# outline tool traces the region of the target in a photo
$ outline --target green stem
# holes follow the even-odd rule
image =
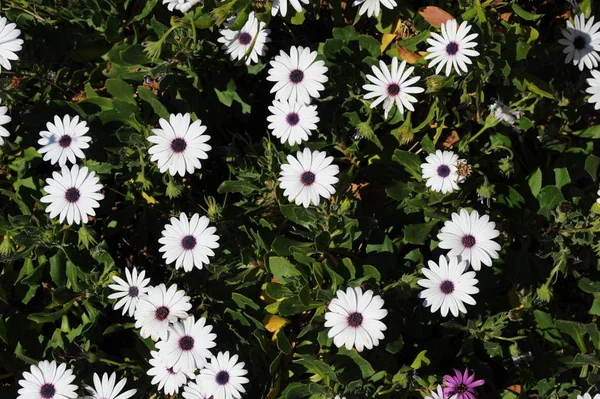
[[[489,126],[488,125],[484,125],[477,133],[466,142],[466,145],[470,144],[472,142],[480,136],[483,132],[487,130]]]

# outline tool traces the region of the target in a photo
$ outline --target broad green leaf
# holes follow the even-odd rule
[[[592,178],[593,179],[595,183],[596,182],[598,178],[598,169],[600,165],[600,158],[593,154],[590,154],[586,159],[585,163],[584,168]]]
[[[533,21],[538,19],[544,16],[544,14],[534,14],[529,12],[525,10],[520,6],[514,3],[510,5],[517,15],[524,19],[528,21]]]
[[[529,176],[528,181],[529,186],[534,197],[536,197],[539,195],[542,185],[542,173],[539,167],[533,174]]]
[[[292,204],[287,204],[283,205],[280,205],[281,212],[285,218],[291,221],[307,228],[315,227],[318,219],[317,215],[313,211],[303,207]]]
[[[111,78],[107,80],[105,85],[107,92],[117,99],[125,102],[131,104],[136,105],[136,102],[134,98],[134,91],[133,87],[124,81],[120,79]]]
[[[418,155],[410,152],[400,150],[396,150],[393,156],[393,160],[401,164],[405,169],[408,172],[416,179],[419,181],[422,181],[421,168],[421,164],[423,163]]]
[[[223,181],[219,187],[218,186],[217,192],[222,194],[225,193],[239,193],[247,195],[259,190],[259,188],[253,184],[249,182],[242,180],[238,180],[234,181]]]

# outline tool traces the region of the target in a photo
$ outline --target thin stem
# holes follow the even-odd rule
[[[487,130],[489,126],[488,125],[484,125],[476,134],[467,141],[465,145],[467,145],[469,144],[479,137],[483,132]]]

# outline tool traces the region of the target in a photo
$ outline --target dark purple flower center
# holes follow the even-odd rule
[[[174,371],[172,367],[168,368],[167,367],[167,372],[172,375],[176,375],[178,373],[174,372]]]
[[[400,91],[400,87],[398,84],[394,83],[390,84],[389,84],[387,88],[388,95],[393,96],[394,96],[398,95]]]
[[[53,384],[45,383],[45,384],[41,386],[40,393],[41,397],[47,399],[53,398],[56,392],[56,390]]]
[[[216,380],[217,384],[222,385],[226,385],[229,381],[230,377],[228,372],[226,371],[219,371],[216,376]]]
[[[450,169],[447,165],[441,164],[443,165],[438,166],[437,171],[438,176],[445,178],[449,176],[450,174]]]
[[[59,144],[62,148],[66,148],[69,147],[72,141],[72,140],[71,136],[67,135],[63,135],[59,140],[58,142]]]
[[[185,336],[179,339],[179,347],[184,351],[188,351],[194,348],[194,338],[190,336]]]
[[[290,126],[294,126],[298,123],[300,119],[298,114],[294,112],[290,113],[286,116],[286,121]]]
[[[469,234],[462,237],[462,243],[464,247],[469,248],[473,247],[476,243],[476,240],[474,236]]]
[[[578,36],[574,39],[573,43],[574,47],[579,50],[582,50],[586,45],[586,39],[582,36]]]
[[[251,43],[252,41],[252,37],[249,33],[245,32],[243,32],[239,35],[238,39],[239,43],[243,45],[247,45]]]
[[[301,181],[305,186],[309,186],[313,184],[315,180],[316,177],[314,173],[310,171],[305,171],[301,176]]]
[[[455,392],[458,393],[463,393],[467,392],[468,388],[464,383],[460,383],[456,385]]]
[[[77,188],[73,187],[66,190],[65,195],[65,199],[70,203],[75,203],[79,200],[80,196],[80,192]]]
[[[186,149],[187,145],[186,141],[182,138],[176,138],[171,142],[171,146],[172,150],[176,153],[180,153],[184,151]]]
[[[138,287],[134,286],[130,286],[128,292],[128,296],[133,297],[138,297],[139,293],[139,291]]]
[[[349,325],[353,327],[358,327],[362,324],[363,320],[363,316],[362,314],[358,312],[354,312],[349,315],[347,320]]]
[[[295,84],[297,84],[303,81],[304,77],[304,73],[302,70],[296,69],[292,71],[291,70],[289,77],[290,81]]]
[[[197,241],[195,237],[191,235],[184,236],[181,242],[182,247],[186,250],[191,250],[196,246],[197,242]]]
[[[451,42],[447,44],[446,48],[446,52],[450,55],[455,55],[458,51],[459,47],[457,43],[455,42]]]
[[[452,293],[454,290],[454,284],[452,281],[446,280],[440,284],[440,289],[442,293],[447,295]]]
[[[158,308],[157,308],[155,312],[156,319],[160,320],[158,321],[163,321],[169,316],[170,312],[169,308],[165,307],[166,306],[162,306]]]

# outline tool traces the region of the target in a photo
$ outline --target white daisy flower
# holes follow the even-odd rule
[[[460,261],[456,256],[452,256],[448,261],[443,254],[439,259],[439,265],[432,261],[428,261],[429,268],[420,269],[427,278],[416,281],[418,284],[426,289],[419,293],[419,298],[424,298],[423,306],[427,307],[431,306],[431,312],[433,313],[440,310],[443,317],[447,316],[449,309],[456,318],[459,314],[459,311],[463,313],[468,313],[463,302],[474,306],[476,302],[470,295],[478,293],[479,289],[475,285],[479,282],[475,277],[476,273],[473,271],[466,272],[467,264],[465,260]]]
[[[184,387],[184,391],[182,395],[184,399],[209,399],[211,395],[206,395],[202,390],[198,382],[198,375],[196,378],[196,382],[191,381]]]
[[[154,134],[146,139],[155,144],[148,151],[151,156],[151,161],[157,161],[160,172],[163,173],[168,170],[170,175],[175,176],[178,172],[181,177],[188,173],[193,173],[195,169],[201,169],[201,164],[200,159],[208,159],[207,151],[211,150],[211,146],[205,143],[210,139],[209,135],[204,134],[207,128],[201,124],[201,120],[197,120],[190,124],[191,119],[189,113],[183,114],[170,114],[170,121],[161,118],[159,121],[161,128],[156,128],[152,130]]]
[[[459,160],[459,157],[451,151],[445,151],[437,150],[435,154],[429,154],[426,158],[426,163],[421,164],[423,178],[427,179],[426,186],[431,188],[432,191],[441,192],[444,194],[450,193],[458,189],[458,170],[456,165]]]
[[[188,317],[187,311],[191,309],[190,299],[183,290],[177,290],[177,285],[171,285],[168,290],[164,284],[154,287],[148,287],[148,293],[139,299],[134,315],[136,320],[135,327],[140,329],[140,335],[144,338],[151,337],[155,342],[159,339],[166,340],[168,336],[168,332],[169,324],[177,322],[179,318],[184,319]]]
[[[85,399],[127,399],[133,396],[137,391],[137,389],[132,389],[125,392],[121,393],[127,381],[127,378],[122,378],[116,385],[116,373],[113,372],[109,377],[108,373],[104,373],[101,381],[98,374],[94,373],[93,377],[94,387],[89,386],[85,386],[85,389],[89,392],[91,396],[86,396]]]
[[[190,316],[186,319],[175,323],[169,327],[169,333],[167,341],[159,341],[156,346],[168,367],[172,367],[174,371],[183,370],[193,374],[196,369],[201,369],[212,356],[212,354],[209,349],[216,346],[215,340],[217,335],[211,332],[213,328],[211,325],[206,325],[206,319],[202,317],[196,322],[194,316]]]
[[[384,339],[383,331],[387,329],[386,325],[380,321],[388,314],[387,310],[383,309],[384,301],[379,295],[375,295],[370,289],[363,293],[361,287],[347,288],[346,292],[338,290],[335,298],[331,301],[325,314],[325,327],[331,327],[327,336],[334,339],[334,344],[338,347],[344,346],[350,351],[354,346],[358,352],[362,352],[364,348],[371,349],[379,344],[380,340]]]
[[[46,212],[50,213],[50,218],[55,218],[58,214],[60,224],[66,219],[69,225],[74,224],[87,223],[88,219],[88,215],[95,216],[94,208],[101,206],[97,203],[105,197],[99,191],[103,188],[94,172],[89,172],[87,167],[80,167],[77,165],[73,165],[70,170],[67,166],[62,166],[61,173],[53,172],[52,177],[45,180],[48,185],[43,188],[48,194],[40,199],[41,202],[51,204],[46,207]]]
[[[600,204],[600,191],[599,189],[597,193],[598,197],[596,201],[596,202]]]
[[[451,250],[446,254],[450,257],[456,256],[460,256],[462,260],[466,260],[475,271],[480,271],[482,263],[488,266],[492,266],[492,259],[499,259],[498,251],[502,248],[493,239],[499,236],[500,232],[495,229],[495,223],[489,221],[489,215],[479,216],[478,212],[474,210],[469,214],[466,209],[461,209],[460,214],[452,213],[452,221],[446,221],[444,226],[436,237],[440,240],[438,247]]]
[[[380,14],[381,6],[382,5],[387,8],[393,10],[397,5],[396,0],[355,0],[352,4],[353,8],[361,4],[362,4],[359,10],[359,15],[363,16],[366,12],[368,17],[372,17],[373,16],[377,18]]]
[[[10,60],[14,61],[20,58],[15,54],[22,49],[22,44],[25,42],[21,39],[17,39],[21,33],[20,29],[16,29],[16,23],[7,23],[7,18],[3,17],[0,17],[0,66],[7,70],[11,70],[11,65]]]
[[[406,64],[405,60],[398,67],[398,58],[392,57],[391,74],[386,64],[383,61],[379,61],[379,68],[373,64],[372,70],[375,75],[366,75],[367,79],[374,84],[369,84],[363,85],[363,89],[369,92],[363,97],[366,99],[376,98],[369,107],[374,108],[378,105],[383,102],[384,114],[385,119],[395,103],[398,108],[400,113],[404,114],[404,108],[414,112],[413,104],[419,101],[410,94],[422,93],[426,89],[419,87],[412,87],[421,77],[415,76],[409,79],[415,67],[410,67],[405,70]]]
[[[316,105],[307,105],[300,103],[274,100],[272,106],[267,107],[272,114],[266,118],[270,123],[268,127],[274,136],[280,139],[282,144],[286,142],[291,146],[300,143],[309,139],[312,133],[312,130],[316,130],[316,125],[320,120],[318,116]]]
[[[270,64],[268,80],[275,83],[270,92],[275,92],[275,99],[282,101],[290,100],[292,102],[307,104],[311,103],[311,98],[320,98],[320,92],[326,88],[322,84],[327,82],[328,78],[325,74],[328,69],[321,60],[315,60],[317,56],[317,51],[311,52],[309,48],[291,46],[289,55],[282,50]]]
[[[149,278],[144,279],[145,275],[145,270],[142,270],[139,276],[136,268],[134,266],[132,274],[127,267],[125,270],[127,282],[118,276],[114,276],[111,278],[118,284],[110,284],[109,287],[116,292],[108,296],[108,299],[121,299],[115,303],[114,308],[116,310],[123,308],[122,313],[124,315],[128,312],[130,317],[133,317],[139,298],[145,294],[148,290]]]
[[[438,385],[437,388],[437,392],[435,391],[430,391],[430,393],[428,393],[432,396],[425,396],[425,398],[423,399],[447,399],[446,396],[443,391],[443,387],[442,385]]]
[[[478,45],[474,40],[479,34],[474,33],[467,36],[472,27],[464,20],[459,27],[456,20],[454,19],[441,24],[441,36],[435,32],[431,32],[432,37],[426,40],[432,46],[427,49],[428,54],[424,59],[432,59],[427,67],[431,68],[437,64],[435,73],[438,74],[445,67],[445,74],[449,77],[452,67],[459,74],[461,74],[461,70],[466,73],[468,72],[467,64],[473,64],[469,57],[474,57],[480,54],[472,48]]]
[[[198,4],[202,2],[202,0],[163,0],[163,5],[167,5],[169,11],[177,10],[183,13],[187,12],[193,7]]]
[[[190,272],[195,267],[201,270],[204,264],[210,264],[209,256],[215,256],[213,249],[220,247],[218,241],[220,237],[214,234],[216,232],[216,228],[212,226],[208,226],[210,222],[209,218],[198,214],[194,214],[189,221],[185,214],[181,213],[179,219],[172,217],[169,224],[165,225],[165,229],[162,233],[162,238],[159,239],[159,243],[164,245],[159,250],[159,252],[164,252],[163,257],[168,265],[175,261],[175,269],[183,267],[186,272]]]
[[[287,157],[288,164],[282,164],[279,180],[281,189],[284,189],[284,196],[287,196],[289,201],[293,201],[298,205],[302,204],[306,208],[311,204],[318,206],[320,203],[320,197],[328,199],[336,192],[332,185],[338,182],[336,175],[339,173],[339,166],[330,163],[334,160],[332,156],[327,157],[325,152],[317,151],[311,152],[307,147],[302,151],[298,151],[296,157],[289,155]]]
[[[272,17],[279,13],[284,17],[286,16],[288,7],[288,0],[273,0],[271,11]],[[303,9],[300,3],[300,1],[305,4],[309,4],[309,0],[289,0],[290,4],[294,8],[296,12],[302,12]]]
[[[59,365],[54,361],[50,362],[45,360],[35,365],[30,365],[30,372],[23,372],[23,379],[17,381],[22,388],[18,391],[19,395],[16,399],[55,399],[78,398],[77,392],[78,387],[71,384],[75,378],[71,369],[67,369],[67,365],[63,363]]]
[[[245,393],[243,385],[250,381],[244,376],[248,371],[244,368],[245,362],[238,363],[238,355],[234,355],[230,357],[228,350],[227,352],[219,352],[216,356],[212,356],[211,361],[201,370],[196,382],[207,397],[213,395],[213,399],[237,399],[241,398],[241,393]]]
[[[587,393],[586,392],[583,396],[578,394],[577,399],[600,399],[600,394],[595,394],[592,398],[591,394]]]
[[[600,71],[594,69],[590,71],[593,77],[587,79],[588,88],[586,90],[587,93],[591,95],[587,102],[594,104],[594,109],[596,110],[600,109]],[[0,131],[0,135],[2,135],[1,129]],[[6,108],[5,106],[1,108]],[[0,143],[1,145],[1,138]]]
[[[86,135],[89,130],[85,121],[79,122],[79,116],[76,115],[71,121],[70,115],[65,115],[62,120],[56,115],[54,118],[54,124],[49,121],[46,125],[48,130],[40,132],[41,139],[37,141],[42,147],[37,151],[41,154],[45,154],[43,158],[44,162],[49,160],[52,164],[58,163],[62,168],[67,162],[67,160],[73,164],[77,163],[77,158],[83,159],[85,156],[82,150],[89,148],[90,137]]]
[[[573,62],[574,65],[578,65],[581,72],[585,68],[592,69],[597,68],[599,64],[600,58],[598,51],[600,51],[600,22],[594,23],[594,18],[593,16],[586,22],[583,14],[579,14],[574,18],[575,24],[567,20],[567,28],[562,30],[563,38],[557,41],[567,47],[562,52],[566,54],[565,63]]]
[[[166,366],[165,359],[157,351],[150,351],[152,358],[148,361],[153,367],[148,370],[147,374],[153,377],[151,383],[154,385],[158,385],[158,391],[162,390],[167,395],[172,395],[178,393],[181,386],[185,385],[188,379],[194,378],[193,372],[190,374],[182,370],[175,371],[170,367]]]
[[[8,107],[4,106],[0,106],[0,145],[3,145],[4,141],[3,137],[9,137],[10,135],[9,131],[3,126],[1,125],[4,125],[10,122],[11,122],[11,117],[7,115],[6,115],[8,111]],[[0,102],[1,104],[1,100],[0,98]]]
[[[264,44],[272,40],[268,37],[270,30],[265,28],[265,23],[260,21],[255,17],[255,13],[252,11],[249,16],[247,21],[241,29],[237,31],[227,29],[228,26],[235,21],[235,17],[230,18],[225,25],[225,29],[220,30],[221,36],[217,41],[223,44],[222,48],[229,54],[232,61],[245,59],[247,53],[249,55],[244,62],[248,65],[258,62],[258,57],[266,54],[267,46]]]

